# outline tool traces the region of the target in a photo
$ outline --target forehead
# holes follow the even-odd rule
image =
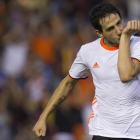
[[[110,14],[105,17],[100,19],[99,18],[99,22],[102,27],[102,29],[106,29],[107,28],[115,25],[120,19],[119,15],[117,14]]]

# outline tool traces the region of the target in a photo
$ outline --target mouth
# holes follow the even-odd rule
[[[119,39],[120,41],[121,36],[120,34],[118,41]]]

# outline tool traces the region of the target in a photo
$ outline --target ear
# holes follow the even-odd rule
[[[95,30],[95,32],[99,37],[103,37],[103,35],[99,30]]]

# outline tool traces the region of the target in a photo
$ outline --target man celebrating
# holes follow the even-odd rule
[[[89,18],[92,25],[94,27],[97,34],[100,38],[90,43],[83,45],[79,51],[76,58],[73,63],[68,76],[63,80],[55,91],[47,106],[41,115],[33,130],[38,137],[45,136],[46,130],[46,120],[53,110],[61,103],[65,100],[79,79],[87,78],[90,70],[92,75],[94,84],[96,88],[95,92],[95,96],[92,103],[92,107],[93,111],[90,116],[88,123],[89,129],[89,134],[93,136],[93,140],[128,139],[140,139],[140,73],[140,37],[134,37],[133,34],[140,30],[140,21],[134,20],[128,22],[125,28],[120,14],[120,13],[113,5],[109,4],[101,4],[94,7],[93,8],[90,13]]]

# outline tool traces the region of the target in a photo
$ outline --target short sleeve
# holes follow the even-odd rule
[[[140,62],[140,37],[139,40],[138,40],[134,43],[132,44],[131,51],[131,58],[136,59]]]
[[[73,63],[70,70],[69,71],[69,76],[74,79],[86,79],[88,77],[89,73],[89,69],[88,68],[84,63],[82,59],[82,57],[80,52],[80,50],[77,54],[76,58]]]

